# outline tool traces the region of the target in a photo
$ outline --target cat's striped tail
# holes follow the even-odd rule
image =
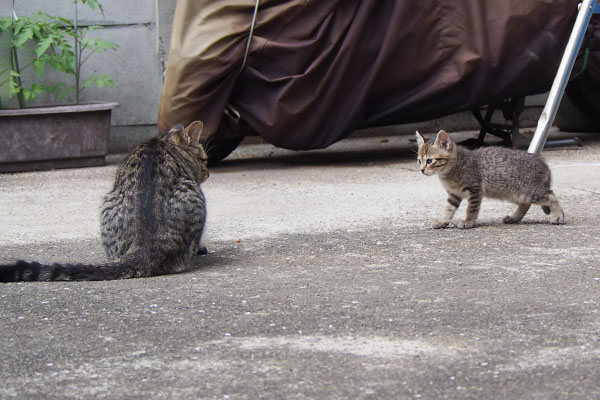
[[[140,271],[139,264],[140,260],[135,257],[125,257],[118,261],[95,265],[89,264],[43,264],[36,262],[29,262],[20,260],[13,264],[0,265],[0,282],[37,281],[79,281],[110,280],[143,277],[148,269],[144,268]]]

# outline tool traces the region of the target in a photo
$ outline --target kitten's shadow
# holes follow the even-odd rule
[[[495,229],[499,228],[510,229],[518,229],[519,226],[530,227],[538,226],[542,226],[546,225],[550,227],[555,227],[564,225],[566,224],[552,224],[548,221],[550,220],[546,220],[542,219],[532,219],[524,220],[518,223],[508,224],[501,221],[503,220],[496,221],[492,220],[479,222],[478,221],[475,227],[470,229],[462,229],[458,228],[454,222],[448,227],[442,230],[450,230],[462,232],[469,232],[476,231],[481,228],[486,229]]]

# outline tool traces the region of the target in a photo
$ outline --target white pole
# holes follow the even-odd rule
[[[577,55],[583,41],[584,36],[591,17],[594,11],[594,6],[597,0],[584,0],[580,5],[580,9],[563,55],[546,103],[538,122],[536,130],[528,149],[528,152],[537,154],[541,153],[548,136],[550,128],[553,122],[555,117]]]

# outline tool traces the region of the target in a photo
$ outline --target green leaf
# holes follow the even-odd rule
[[[12,97],[19,94],[20,93],[22,88],[18,85],[16,81],[12,80],[9,83],[9,96]]]
[[[46,62],[44,59],[38,59],[33,61],[33,65],[36,70],[36,75],[39,79],[42,76],[45,68]]]
[[[39,42],[37,47],[35,51],[36,56],[39,57],[45,53],[54,43],[55,42],[54,37],[55,36],[48,36],[43,39]]]
[[[35,84],[30,88],[23,88],[23,93],[25,101],[29,102],[33,100],[40,94],[46,91],[46,89],[43,85],[39,84]]]
[[[12,18],[8,17],[0,17],[0,31],[6,32],[10,32],[12,29]]]
[[[93,84],[97,76],[97,74],[93,74],[84,82],[83,87],[86,88]]]
[[[44,34],[42,30],[42,26],[41,26],[38,24],[32,24],[31,23],[30,28],[33,33],[35,38],[39,40],[43,39],[43,36]]]
[[[74,59],[69,56],[53,54],[44,58],[49,64],[53,69],[66,73],[71,74],[75,74],[74,63]]]
[[[46,91],[46,87],[40,84],[36,83],[37,84],[33,84],[31,90],[36,95]]]
[[[72,27],[74,26],[73,21],[62,17],[58,17],[58,20],[62,22],[65,26]]]
[[[13,20],[12,24],[13,34],[14,36],[18,35],[21,30],[28,20],[28,18],[21,18],[17,20]]]
[[[47,92],[52,93],[57,93],[59,99],[74,91],[74,87],[67,87],[67,85],[63,82],[45,88]]]
[[[14,43],[15,47],[21,47],[29,40],[33,38],[33,33],[32,29],[28,28],[27,28],[23,30],[17,35],[15,35]]]
[[[24,98],[26,102],[28,102],[32,100],[35,96],[32,96],[32,92],[30,90],[26,89],[24,89],[23,92]]]
[[[95,53],[102,53],[108,50],[115,50],[119,47],[116,43],[96,38],[91,38],[82,40],[82,46],[91,51]]]
[[[95,10],[97,8],[101,11],[102,15],[104,15],[103,8],[99,1],[95,0],[81,0],[82,3],[86,4],[93,10]],[[78,0],[74,0],[74,4],[76,1]]]
[[[105,87],[103,86],[109,85],[107,86],[115,87],[115,85],[111,77],[106,75],[101,75],[93,73],[86,81],[85,80],[83,87],[86,88],[90,86],[95,83],[97,87],[101,89]]]
[[[81,30],[85,32],[85,34],[86,34],[102,27],[98,25],[91,25]]]

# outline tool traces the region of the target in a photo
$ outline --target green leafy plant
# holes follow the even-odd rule
[[[0,32],[9,34],[10,63],[0,64],[0,76],[8,76],[0,85],[8,84],[9,97],[17,97],[21,108],[28,102],[33,100],[40,94],[45,92],[58,94],[59,99],[73,93],[75,103],[79,104],[81,91],[92,85],[102,88],[106,86],[115,86],[111,76],[94,73],[83,79],[81,72],[82,67],[92,55],[103,53],[109,50],[117,50],[118,44],[87,36],[99,26],[78,27],[77,12],[77,0],[74,0],[75,18],[69,19],[38,12],[32,17],[0,17]],[[71,85],[61,82],[49,85],[43,79],[48,68],[70,75],[72,76]],[[28,84],[24,83],[23,71],[33,67],[35,71],[35,81]],[[79,0],[94,10],[98,9],[103,14],[102,5],[96,0]]]

